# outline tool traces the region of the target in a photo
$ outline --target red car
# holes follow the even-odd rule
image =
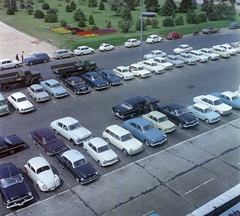
[[[167,35],[167,39],[172,40],[173,39],[182,38],[183,36],[183,35],[175,31],[172,32],[171,32]]]

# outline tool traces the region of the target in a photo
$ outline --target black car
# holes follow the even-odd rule
[[[9,154],[13,154],[18,150],[26,146],[26,144],[21,138],[14,134],[15,135],[12,135],[4,137],[0,136],[0,156],[3,156]]]
[[[178,124],[180,128],[185,128],[192,127],[198,124],[198,119],[187,111],[185,107],[176,103],[174,103],[164,106],[159,106],[158,105],[157,110],[165,114],[173,123]]]
[[[62,167],[66,169],[71,176],[72,174],[73,178],[75,178],[78,183],[82,184],[86,184],[91,182],[99,178],[99,175],[97,171],[91,166],[83,155],[78,151],[74,149],[71,149],[61,153],[56,156],[60,163]]]
[[[84,94],[90,92],[90,90],[86,84],[82,82],[82,79],[78,77],[76,77],[72,76],[74,77],[69,77],[65,79],[63,77],[62,80],[64,85],[73,91],[77,94]]]
[[[235,29],[240,28],[240,24],[238,22],[234,22],[229,25],[229,29]]]
[[[24,180],[22,176],[17,168],[14,164],[10,162],[10,163],[1,164],[0,167],[0,189],[2,196],[3,202],[6,207],[7,208],[11,208],[24,205],[27,202],[33,199],[32,193],[30,189]]]
[[[159,101],[151,97],[147,96],[137,96],[132,98],[131,98],[124,101],[122,104],[112,107],[112,113],[118,117],[122,119],[124,119],[128,117],[133,117],[144,113],[148,113],[150,111],[155,110],[157,105]]]
[[[102,78],[102,76],[97,72],[87,72],[89,73],[84,73],[86,74],[81,75],[81,78],[84,80],[82,81],[86,83],[90,86],[96,90],[104,89],[108,88],[108,82]]]
[[[47,154],[49,156],[57,154],[68,149],[68,148],[61,139],[58,138],[54,131],[53,131],[49,128],[41,128],[30,132],[30,135],[33,140],[35,144],[39,145]]]

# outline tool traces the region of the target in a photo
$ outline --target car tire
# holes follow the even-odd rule
[[[33,62],[30,62],[29,65],[32,66],[33,64]]]
[[[3,84],[2,90],[5,91],[10,91],[11,90],[11,86],[9,84],[5,84],[4,86]]]
[[[93,87],[95,91],[97,90],[96,86]]]
[[[55,129],[53,129],[56,134],[59,135],[59,132]]]
[[[89,152],[86,148],[86,152],[89,156],[91,154]]]
[[[155,41],[151,41],[151,44],[155,43],[153,42]]]
[[[215,112],[220,115],[221,115],[221,114],[217,109]]]
[[[77,145],[75,141],[72,139],[70,139],[70,140],[74,147],[75,146]]]
[[[82,53],[78,54],[81,56],[84,54]]]
[[[209,124],[210,123],[208,119],[203,120],[205,121],[205,123]]]
[[[20,66],[17,64],[16,63],[15,68],[18,68]]]
[[[62,59],[64,57],[60,56],[59,59]]]
[[[73,54],[71,54],[70,57],[71,59],[73,56]]]
[[[101,163],[98,159],[97,163],[101,166],[103,165]]]
[[[48,61],[46,59],[42,62],[46,63]]]
[[[128,153],[126,149],[121,150],[123,151],[124,155],[128,156]]]
[[[75,179],[79,184],[80,182],[80,181],[78,177],[76,176],[75,175]]]
[[[209,60],[212,60],[212,57],[209,57]]]
[[[33,140],[34,144],[37,145],[37,141],[35,140]]]
[[[183,37],[184,36],[179,37],[182,39]]]
[[[105,138],[106,142],[109,144],[111,144],[110,140],[107,138]]]
[[[145,146],[150,146],[150,142],[147,140],[146,140],[143,142],[147,145]]]
[[[38,183],[37,185],[38,189],[41,191],[42,191]]]
[[[50,157],[51,156],[50,152],[47,151],[46,153],[48,157],[49,156]]]
[[[106,52],[106,49],[104,49],[103,52]]]
[[[208,32],[209,35],[211,32]]]
[[[133,48],[133,45],[131,45],[131,48]]]
[[[181,128],[183,128],[183,124],[181,123],[179,123],[179,128],[183,129]]]
[[[36,77],[35,77],[31,80],[31,84],[39,84],[39,79]]]
[[[93,52],[95,51],[91,51],[91,54],[95,53]]]

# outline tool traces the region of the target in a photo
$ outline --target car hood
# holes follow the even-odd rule
[[[149,74],[151,73],[147,70],[146,69],[138,71],[140,74]]]
[[[43,172],[42,171],[39,175],[38,173],[38,178],[45,184],[47,188],[51,188],[55,186],[55,177],[52,171],[51,170],[47,170]]]
[[[33,107],[32,103],[28,101],[24,101],[19,103],[18,104],[19,109],[24,109],[28,108]]]
[[[47,148],[47,149],[51,151],[59,149],[65,146],[64,142],[61,140],[57,140],[57,141],[50,143],[44,146]]]
[[[125,73],[120,73],[125,77],[126,76],[130,77],[134,75],[130,72],[123,72]]]
[[[91,132],[87,129],[85,127],[81,127],[75,130],[71,131],[71,135],[72,134],[77,137],[81,139],[83,139],[91,135]]]
[[[210,112],[206,113],[205,114],[206,117],[211,119],[211,118],[215,119],[213,118],[217,118],[221,116],[217,113],[213,111]]]
[[[160,126],[164,128],[170,128],[174,127],[174,124],[170,121],[168,120],[160,123],[158,123],[159,125]]]
[[[58,94],[62,94],[66,93],[66,90],[61,86],[56,87],[52,88],[52,91],[58,93]]]
[[[107,81],[103,80],[105,79],[101,79],[99,80],[91,81],[97,85],[100,85],[107,84]]]
[[[112,77],[108,79],[112,82],[117,82],[122,80],[118,77]]]
[[[153,128],[145,132],[142,133],[144,134],[149,137],[149,138],[153,140],[157,140],[162,138],[166,136],[163,132],[155,128]]]
[[[129,140],[128,140],[124,142],[123,141],[124,145],[125,145],[132,149],[133,151],[139,149],[142,145],[139,141],[134,138],[133,138]]]
[[[151,54],[147,54],[143,56],[145,57],[143,58],[153,58],[155,56]]]
[[[112,160],[117,157],[116,153],[111,149],[107,150],[109,151],[106,151],[99,153],[99,156],[104,160],[108,161]]]
[[[113,106],[114,110],[119,111],[122,113],[124,113],[132,110],[130,109],[131,110],[124,108],[126,107],[120,106],[122,105],[118,105],[114,107]]]
[[[40,98],[44,98],[49,96],[48,95],[46,92],[38,92],[40,93],[35,93],[36,96]]]
[[[96,171],[97,172],[91,165],[87,163],[88,164],[85,164],[79,167],[75,168],[75,173],[80,179],[83,178],[85,178],[83,179],[93,176],[91,175],[95,175]]]
[[[88,89],[88,87],[85,83],[81,83],[83,84],[78,84],[73,86],[77,89],[86,89],[84,88]]]
[[[214,107],[220,110],[224,111],[228,111],[232,109],[231,106],[230,106],[226,104],[222,103],[223,104],[215,105]]]
[[[180,119],[186,122],[190,122],[196,120],[197,118],[191,114],[189,113],[184,113],[178,117],[180,118]]]

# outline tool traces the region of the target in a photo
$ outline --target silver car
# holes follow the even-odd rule
[[[49,96],[48,94],[40,84],[35,84],[31,85],[31,86],[27,88],[28,93],[29,91],[30,96],[34,98],[37,102],[40,102],[49,100]]]
[[[74,53],[73,52],[66,49],[63,49],[59,50],[55,50],[53,54],[53,56],[54,58],[59,59],[70,57],[72,58],[74,55]]]
[[[167,55],[166,60],[171,63],[172,63],[174,67],[182,67],[184,64],[184,62],[177,57],[179,56],[171,55]]]
[[[184,62],[186,64],[192,65],[196,64],[196,58],[195,58],[190,54],[184,53],[182,53],[177,57]]]

